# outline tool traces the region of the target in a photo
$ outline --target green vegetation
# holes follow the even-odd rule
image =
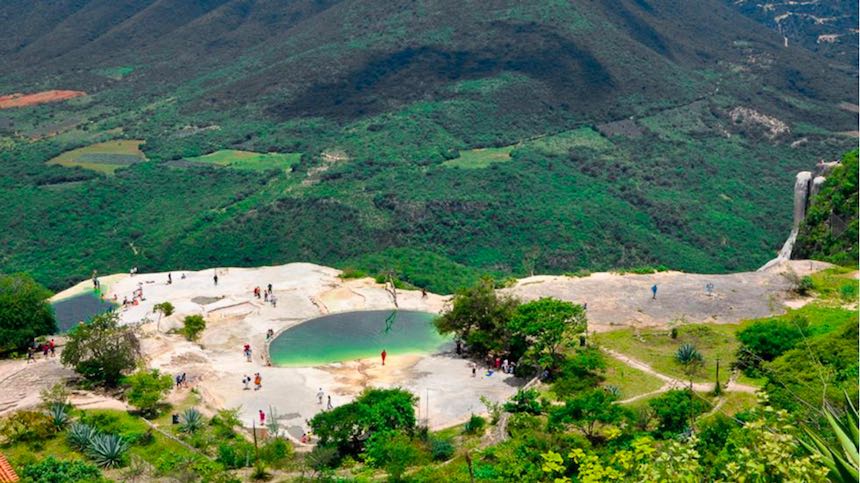
[[[469,150],[460,152],[458,157],[444,162],[442,165],[449,168],[474,169],[479,169],[486,168],[495,163],[506,162],[511,160],[511,153],[515,146],[506,146],[498,148],[482,148]]]
[[[856,149],[843,156],[841,165],[835,168],[828,176],[818,195],[812,201],[799,231],[792,256],[798,258],[813,258],[856,267],[858,261],[858,195],[858,152]]]
[[[144,141],[136,140],[120,140],[99,143],[65,152],[51,159],[46,163],[69,167],[79,167],[110,175],[114,175],[116,170],[147,159],[140,148]]]
[[[183,328],[180,330],[187,340],[192,341],[196,340],[206,327],[205,319],[200,315],[187,315],[183,320]]]
[[[6,275],[0,274],[0,341],[0,352],[5,353],[27,350],[37,337],[55,333],[57,328],[52,309],[48,301],[51,293],[32,279],[29,275],[25,274]]]
[[[126,395],[129,403],[137,408],[143,415],[152,417],[156,415],[161,404],[162,400],[173,386],[173,382],[170,376],[165,374],[160,374],[156,368],[148,371],[139,371],[123,379],[123,384],[128,386],[129,390]]]
[[[220,150],[205,155],[187,158],[183,161],[193,164],[210,164],[240,170],[260,171],[273,170],[283,171],[288,169],[299,162],[301,158],[301,153],[259,153],[247,151],[235,150]]]
[[[71,366],[80,374],[90,382],[115,387],[125,373],[135,368],[140,358],[139,342],[131,327],[119,325],[117,314],[110,312],[93,317],[89,323],[75,326],[68,334],[68,338],[61,356],[62,363],[67,366]]]

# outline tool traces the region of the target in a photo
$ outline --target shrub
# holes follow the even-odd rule
[[[270,466],[274,468],[284,468],[293,460],[294,454],[293,446],[287,441],[282,438],[273,438],[260,448],[259,457]]]
[[[204,319],[201,315],[188,315],[183,321],[183,327],[182,332],[186,339],[190,341],[196,340],[204,329],[205,331],[206,323]]]
[[[143,416],[155,416],[158,412],[158,407],[162,399],[173,386],[172,378],[168,375],[161,375],[157,369],[153,369],[149,371],[141,370],[134,374],[123,379],[123,383],[129,387],[127,398],[130,404],[138,408]]]
[[[678,329],[675,327],[674,326],[671,330],[670,335],[671,339],[675,340],[676,338],[677,340],[678,333]]]
[[[667,436],[680,433],[686,429],[690,421],[710,408],[708,403],[696,397],[694,393],[688,389],[682,390],[670,390],[658,397],[649,401],[649,406],[653,409],[658,421],[658,430]]]
[[[519,389],[515,395],[511,397],[509,401],[505,403],[504,407],[507,412],[514,413],[518,413],[523,412],[533,414],[540,414],[542,410],[540,402],[538,400],[538,391],[535,389],[526,389],[528,390]]]
[[[252,466],[255,458],[255,453],[253,445],[244,441],[237,441],[230,443],[223,443],[219,444],[217,454],[217,461],[223,465],[228,469],[235,469]]]
[[[121,437],[117,435],[105,434],[98,434],[91,437],[86,453],[97,465],[106,468],[113,468],[122,466],[124,463],[124,457],[130,445]]]
[[[70,446],[81,452],[85,451],[93,437],[99,433],[92,426],[78,422],[77,422],[72,424],[67,433],[67,440]]]
[[[26,465],[21,472],[20,476],[26,481],[32,483],[70,483],[87,482],[94,483],[104,481],[100,471],[97,467],[88,463],[80,461],[57,460],[52,456],[48,456],[39,462]]]
[[[368,277],[368,275],[365,271],[353,268],[344,268],[338,278],[345,279],[355,279]]]
[[[447,439],[434,439],[431,440],[430,445],[431,456],[434,461],[445,461],[449,459],[453,456],[455,449],[451,441]]]
[[[399,480],[407,468],[415,463],[420,455],[408,435],[398,432],[380,432],[371,436],[367,442],[364,457],[370,466],[385,469],[394,481]]]
[[[465,425],[464,429],[467,434],[471,434],[476,435],[483,434],[486,423],[486,419],[478,415],[472,415],[469,420]]]
[[[808,295],[815,287],[812,277],[807,275],[802,277],[799,281],[796,287],[796,292],[800,295]]]
[[[808,323],[806,319],[797,315],[791,316],[791,320],[773,319],[758,321],[737,332],[736,337],[741,344],[737,352],[737,366],[744,370],[748,373],[754,375],[760,367],[762,362],[770,362],[789,350],[795,347],[802,338]]]
[[[180,427],[180,431],[192,434],[195,433],[203,427],[204,423],[202,414],[196,408],[188,408],[181,414],[180,421],[181,419]]]
[[[46,388],[40,391],[40,398],[44,407],[49,408],[55,404],[60,404],[65,406],[69,406],[69,392],[64,383],[60,382],[48,388]]]
[[[6,441],[11,443],[20,442],[35,442],[42,441],[49,438],[57,430],[50,415],[39,411],[26,410],[13,413],[0,420],[0,434]]]

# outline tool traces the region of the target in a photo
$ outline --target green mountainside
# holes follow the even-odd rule
[[[405,280],[448,293],[485,273],[498,275],[657,265],[703,273],[753,269],[772,258],[791,224],[791,188],[795,172],[853,147],[856,113],[844,108],[853,99],[855,78],[800,47],[784,47],[782,37],[718,1],[491,2],[409,1],[137,0],[63,0],[47,4],[11,0],[0,4],[0,94],[57,89],[83,90],[89,94],[66,102],[0,110],[0,223],[0,272],[26,271],[54,290],[92,272],[194,268],[309,261],[374,271],[396,266]],[[44,164],[64,152],[113,139],[141,140],[146,160],[114,169],[121,158],[99,155],[95,162],[115,163],[104,171]],[[200,156],[220,151],[283,154],[284,165],[201,162]]]
[[[858,151],[854,150],[843,156],[841,165],[835,168],[826,181],[820,192],[811,202],[805,218],[800,227],[793,255],[797,258],[811,258],[820,259],[836,263],[857,265],[858,261],[858,186]]]

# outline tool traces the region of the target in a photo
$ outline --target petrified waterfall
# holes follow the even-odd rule
[[[816,171],[817,176],[813,177],[813,173],[809,171],[802,171],[797,174],[794,187],[793,208],[793,223],[790,235],[779,252],[777,258],[770,261],[759,269],[759,271],[766,270],[771,267],[777,265],[782,261],[789,260],[798,234],[799,228],[806,215],[806,212],[812,200],[820,191],[826,179],[823,175],[828,173],[837,163],[825,163],[822,161],[818,163]]]

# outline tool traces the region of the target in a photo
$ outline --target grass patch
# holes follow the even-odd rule
[[[605,355],[606,367],[604,386],[612,385],[618,388],[620,392],[620,399],[627,399],[658,390],[663,385],[663,381],[651,375],[631,367],[616,359],[608,355]]]
[[[829,300],[835,300],[847,303],[856,302],[858,295],[858,287],[860,287],[860,281],[850,276],[855,270],[851,268],[837,266],[820,271],[811,275],[814,289],[820,299]]]
[[[146,161],[146,157],[140,149],[144,141],[138,140],[115,140],[95,144],[65,152],[49,160],[46,164],[54,164],[66,167],[78,167],[95,171],[109,175],[113,175],[116,170],[138,162]]]
[[[240,170],[259,171],[274,170],[272,169],[285,170],[298,163],[301,158],[301,153],[261,153],[249,151],[233,150],[221,150],[201,156],[187,158],[186,161],[193,163],[213,164],[219,166]]]
[[[461,151],[458,157],[444,162],[443,166],[450,168],[475,169],[480,169],[485,168],[495,163],[506,162],[511,161],[511,153],[514,149],[514,145],[497,148],[483,148]]]
[[[730,374],[729,365],[735,358],[735,353],[739,344],[734,335],[738,328],[737,324],[691,324],[678,327],[678,337],[672,340],[669,329],[652,329],[639,331],[638,336],[635,329],[629,328],[594,335],[598,344],[644,362],[660,373],[683,380],[689,379],[680,364],[675,361],[674,354],[683,343],[693,344],[704,357],[704,365],[693,377],[694,382],[713,382],[715,377],[715,362],[718,357],[721,362],[720,381],[726,383]]]
[[[729,416],[732,416],[738,413],[752,409],[758,404],[758,399],[756,395],[747,393],[737,392],[727,392],[723,394],[725,401],[717,411]]]

